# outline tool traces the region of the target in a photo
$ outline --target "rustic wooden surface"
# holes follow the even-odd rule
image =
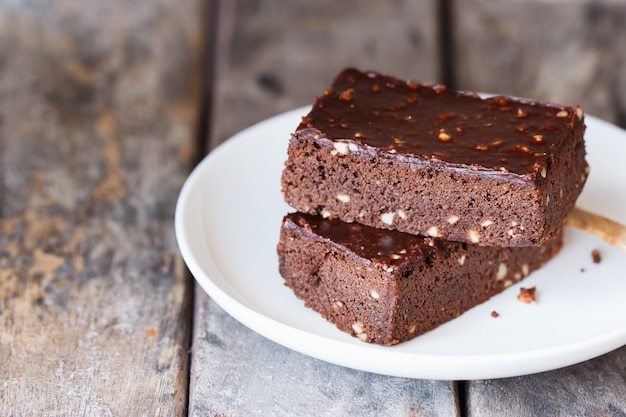
[[[457,414],[455,390],[455,384],[447,381],[420,380],[390,377],[357,371],[329,364],[300,354],[278,345],[249,330],[229,316],[208,297],[199,294],[196,301],[196,322],[195,326],[191,388],[190,416],[350,416],[453,416]]]
[[[235,0],[222,2],[219,19],[218,50],[216,71],[214,123],[211,128],[210,145],[215,146],[244,127],[280,112],[310,104],[312,100],[337,72],[345,67],[352,66],[364,70],[371,69],[430,82],[438,81],[439,63],[439,49],[436,0],[416,1],[370,2],[366,8],[359,0],[333,1],[292,1],[270,0],[260,1]]]
[[[178,253],[173,230],[175,196],[194,161],[195,128],[198,111],[200,73],[199,60],[202,38],[199,1],[180,2],[169,0],[133,3],[132,14],[124,1],[88,2],[65,0],[59,1],[3,2],[0,15],[0,416],[99,416],[184,415],[188,400],[188,355],[191,321],[191,283]]]
[[[453,76],[458,88],[515,95],[570,104],[581,104],[587,113],[626,127],[626,7],[626,3],[617,1],[533,1],[455,0],[452,7],[453,29]],[[626,415],[626,346],[594,360],[556,371],[516,378],[488,381],[473,381],[466,384],[468,415],[473,416],[621,416]]]
[[[406,76],[417,75],[432,82],[436,81],[439,62],[435,58],[437,49],[436,26],[432,18],[436,13],[435,2],[377,3],[374,7],[354,13],[358,2],[285,2],[273,1],[259,2],[236,1],[221,3],[214,102],[210,142],[214,146],[238,131],[267,117],[311,102],[341,68],[348,66],[400,72]],[[196,325],[193,338],[190,415],[235,415],[239,416],[272,415],[361,415],[365,416],[394,415],[449,416],[457,413],[456,386],[453,381],[432,381],[395,378],[360,372],[328,364],[288,350],[257,335],[228,316],[208,297],[199,290],[195,309]],[[425,57],[429,59],[406,60],[407,56]]]
[[[199,152],[214,147],[239,130],[276,113],[309,103],[343,66],[356,66],[429,82],[448,81],[460,88],[517,95],[583,105],[587,112],[626,127],[626,3],[614,0],[543,0],[498,2],[493,0],[397,1],[363,5],[359,1],[197,0],[156,0],[131,4],[119,0],[0,1],[0,416],[284,415],[561,416],[626,416],[626,347],[578,365],[537,375],[485,381],[431,381],[386,377],[335,366],[292,352],[254,333],[226,314],[189,278],[174,241],[173,216],[177,195]],[[201,74],[205,41],[211,46],[207,70]],[[202,81],[203,74],[212,82],[205,91]],[[208,114],[201,114],[203,102],[210,104]],[[201,116],[212,122],[202,129]]]
[[[622,348],[584,363],[545,373],[520,377],[494,380],[468,382],[467,392],[468,415],[475,417],[526,416],[605,416],[616,417],[626,415],[626,346]]]
[[[449,1],[448,17],[439,27],[436,20],[447,17],[431,2],[409,5],[400,1],[371,11],[324,1],[314,4],[294,1],[280,10],[274,2],[231,2],[221,10],[222,23],[217,50],[216,91],[210,146],[215,146],[237,131],[268,116],[309,103],[341,67],[350,66],[372,69],[429,82],[449,81],[459,88],[503,93],[583,105],[589,113],[623,124],[624,71],[614,71],[602,66],[607,63],[622,69],[624,27],[619,4],[604,2],[569,4],[536,0],[529,9],[525,2],[472,1]],[[198,415],[214,413],[252,415],[256,413],[323,412],[334,410],[348,411],[361,401],[345,393],[379,376],[347,370],[303,357],[265,340],[227,318],[214,320],[223,313],[207,296],[198,294],[193,356],[191,411]],[[397,409],[384,409],[389,413],[414,407],[425,415],[452,414],[447,396],[456,391],[456,414],[477,416],[594,415],[626,413],[623,359],[626,347],[589,362],[553,372],[503,380],[459,382],[451,386],[445,383],[436,390],[436,408],[423,408],[425,403],[401,396],[395,398]],[[248,374],[233,373],[208,357],[218,357],[248,369]],[[340,381],[331,400],[319,392],[328,379]],[[293,373],[305,368],[308,378],[297,387],[283,373]],[[412,386],[420,398],[431,389],[433,381],[421,381]],[[238,339],[249,340],[234,347],[223,335],[236,329]],[[289,393],[308,392],[308,400],[297,401]],[[554,30],[555,21],[562,21],[568,32]],[[374,44],[391,46],[390,52],[370,46]],[[385,384],[403,384],[395,378],[388,378]],[[605,27],[590,26],[591,22],[601,22]],[[451,64],[451,68],[441,68],[440,62]],[[262,390],[255,380],[266,381]],[[371,394],[377,401],[385,396]],[[379,411],[389,404],[384,400]]]

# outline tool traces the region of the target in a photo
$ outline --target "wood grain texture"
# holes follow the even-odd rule
[[[252,123],[300,105],[307,105],[328,86],[337,72],[347,65],[431,81],[436,81],[438,60],[436,49],[435,1],[417,2],[400,1],[369,3],[367,8],[357,1],[240,1],[220,2],[214,104],[210,142],[214,146]],[[299,354],[269,341],[244,327],[225,313],[199,289],[197,296],[192,355],[190,415],[247,416],[399,415],[448,416],[456,414],[455,383],[390,378],[338,367]]]
[[[244,127],[280,112],[311,103],[330,83],[335,74],[345,67],[353,66],[363,70],[373,70],[428,82],[439,82],[439,65],[436,0],[418,2],[402,0],[363,3],[357,0],[337,1],[324,0],[315,2],[300,0],[286,2],[278,0],[253,1],[247,0],[221,2],[217,55],[215,105],[210,144],[215,146]]]
[[[616,1],[556,1],[535,0],[529,1],[453,0],[455,74],[459,88],[516,95],[566,104],[581,104],[586,112],[626,127],[626,3]],[[468,382],[467,411],[468,416],[626,416],[626,349],[622,348],[599,358],[559,370],[517,378]]]
[[[174,240],[173,213],[178,192],[194,160],[194,131],[198,117],[199,55],[202,40],[200,2],[164,0],[134,3],[131,11],[126,1],[58,1],[4,2],[0,14],[0,416],[105,416],[184,415],[187,403],[191,286]]]
[[[626,346],[610,353],[584,363],[553,371],[535,375],[505,379],[485,381],[468,382],[468,416],[474,417],[507,416],[527,417],[536,416],[608,416],[613,417],[626,416]]]
[[[390,377],[357,371],[333,365],[305,356],[276,344],[249,330],[229,316],[198,288],[198,296],[196,302],[196,324],[194,334],[190,416],[349,416],[457,416],[454,384],[444,381],[416,380]]]
[[[626,127],[626,29],[626,3],[612,0],[583,0],[574,2],[565,0],[514,0],[505,2],[494,0],[454,0],[453,5],[453,18],[455,76],[459,88],[487,92],[501,93],[557,102],[569,105],[580,104],[587,113]]]
[[[353,66],[431,82],[441,82],[440,73],[453,74],[458,88],[504,93],[583,106],[588,113],[626,126],[625,18],[623,2],[608,0],[592,1],[538,0],[497,2],[493,0],[448,1],[453,21],[443,23],[451,33],[453,68],[438,68],[443,51],[437,35],[437,2],[395,1],[366,6],[358,2],[251,0],[237,0],[220,3],[215,68],[212,124],[208,140],[210,149],[250,124],[291,108],[309,104],[343,66]],[[463,393],[458,397],[457,383],[398,379],[359,372],[323,363],[278,346],[240,325],[199,290],[196,302],[192,357],[190,415],[381,415],[623,415],[624,371],[623,348],[597,359],[564,369],[526,377],[462,383]]]

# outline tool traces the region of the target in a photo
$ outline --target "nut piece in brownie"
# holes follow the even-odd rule
[[[358,223],[347,223],[301,213],[292,213],[284,217],[277,250],[281,275],[297,297],[304,300],[306,306],[315,310],[341,330],[370,343],[390,345],[409,340],[459,316],[466,311],[526,277],[557,254],[562,244],[562,232],[541,246],[525,247],[487,247],[369,227]]]
[[[332,85],[318,98],[291,138],[282,179],[282,189],[286,202],[299,211],[371,226],[489,246],[523,246],[538,245],[557,235],[582,189],[589,171],[585,158],[584,133],[584,115],[581,108],[502,97],[482,98],[473,93],[462,93],[439,86],[430,86],[369,72],[346,69],[337,76]]]

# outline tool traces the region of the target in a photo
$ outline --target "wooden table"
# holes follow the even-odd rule
[[[186,176],[204,154],[233,133],[265,117],[307,103],[340,67],[349,65],[485,91],[495,91],[570,102],[581,100],[603,118],[625,125],[626,97],[625,6],[611,1],[570,5],[563,1],[533,1],[534,9],[520,14],[535,24],[533,31],[525,31],[514,5],[491,1],[384,3],[358,9],[356,0],[315,2],[162,0],[143,2],[61,0],[57,2],[38,0],[0,3],[0,416],[202,416],[313,415],[528,416],[545,415],[626,416],[626,347],[578,365],[537,375],[487,381],[436,381],[386,377],[331,365],[288,350],[252,332],[231,318],[195,285],[179,255],[172,226],[175,203]],[[550,69],[535,73],[535,82],[524,73],[533,66],[516,53],[523,49],[527,56],[551,57],[546,50],[558,51],[559,60],[572,63],[577,55],[587,59],[579,72],[570,69],[551,76]],[[493,68],[485,68],[462,46],[467,40],[486,58],[497,55]],[[573,22],[557,34],[549,29],[562,12]],[[604,81],[613,88],[591,94]],[[568,48],[551,48],[565,36]],[[586,95],[577,95],[565,86],[574,84]],[[537,33],[548,37],[548,43],[539,42]]]

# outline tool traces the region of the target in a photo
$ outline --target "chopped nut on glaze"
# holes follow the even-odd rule
[[[454,113],[447,112],[449,113],[444,113],[439,115],[438,118],[441,121],[445,121],[453,119],[457,117],[458,116]]]
[[[451,140],[452,138],[444,129],[440,129],[438,136],[439,140],[443,142],[447,142]]]
[[[348,102],[352,101],[352,92],[355,90],[352,88],[350,88],[340,93],[339,97],[339,101],[340,100]]]
[[[516,151],[528,154],[530,154],[533,152],[527,146],[523,145],[517,145],[512,148]]]

